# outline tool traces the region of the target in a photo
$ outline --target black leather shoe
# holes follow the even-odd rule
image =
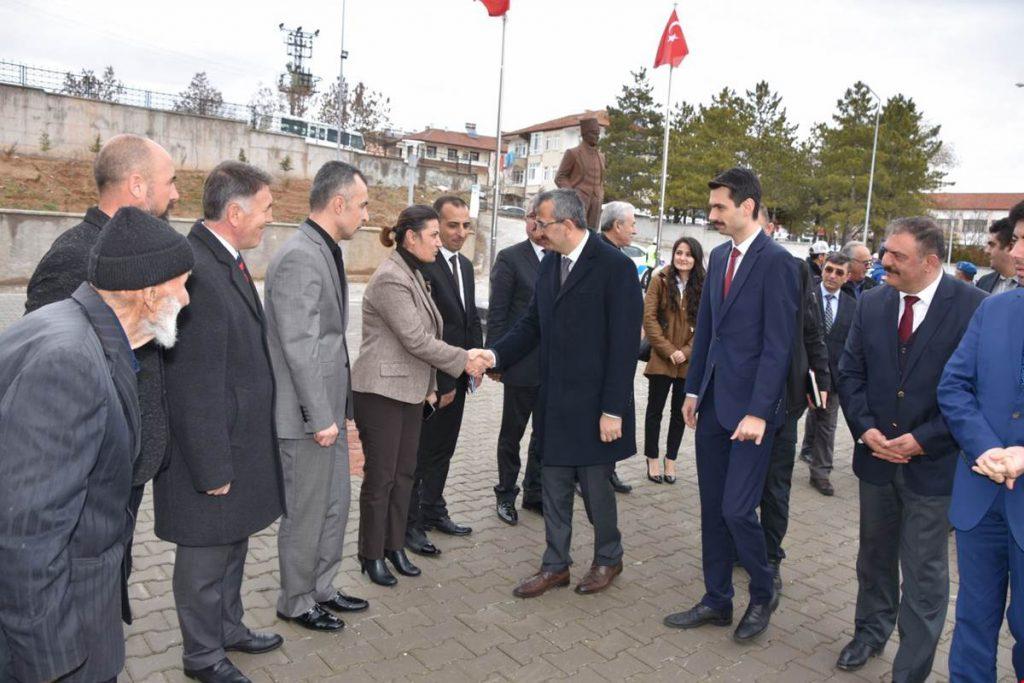
[[[812,478],[810,481],[811,486],[824,496],[834,496],[834,488],[828,479],[816,479]]]
[[[517,525],[518,521],[518,514],[513,503],[504,501],[498,503],[496,509],[498,518],[507,524],[513,526]]]
[[[732,625],[732,610],[716,610],[699,602],[695,607],[686,611],[668,615],[663,619],[663,623],[671,628],[686,629],[696,628],[704,625],[727,626]]]
[[[773,576],[773,586],[776,596],[780,596],[783,587],[783,583],[781,577],[780,565],[777,563],[769,562],[769,567],[771,568]]]
[[[338,591],[333,597],[325,601],[318,602],[318,605],[323,608],[338,612],[358,612],[366,610],[369,605],[367,600],[356,597],[346,595]]]
[[[429,531],[433,529],[445,534],[455,536],[463,536],[468,535],[472,532],[472,528],[467,526],[456,524],[449,516],[428,524],[425,530]]]
[[[285,621],[292,622],[307,629],[317,631],[335,631],[344,628],[344,622],[338,618],[316,605],[297,617],[289,617],[277,611],[277,617]]]
[[[398,550],[385,550],[385,556],[394,566],[397,571],[403,575],[412,577],[421,575],[421,569],[412,564],[405,553],[403,548]]]
[[[810,453],[801,451],[799,455],[799,459],[804,463],[811,464],[812,461]]]
[[[280,635],[271,633],[261,633],[249,631],[247,638],[242,641],[225,647],[225,651],[235,651],[250,654],[258,654],[268,652],[277,648],[283,643],[283,639]]]
[[[677,480],[676,475],[672,475],[664,474],[663,477],[663,481],[668,484],[675,484]]]
[[[407,534],[405,540],[405,548],[416,554],[431,557],[437,556],[441,554],[441,550],[432,544],[424,534]]]
[[[629,494],[632,490],[632,486],[624,483],[613,470],[610,481],[615,492],[622,494]]]
[[[779,602],[779,593],[775,591],[769,603],[750,604],[735,631],[733,636],[735,641],[742,642],[751,640],[764,632],[768,627],[771,615],[777,607]]]
[[[362,573],[367,574],[373,583],[383,586],[393,586],[397,584],[397,580],[395,576],[391,574],[384,560],[385,559],[370,559],[360,558]]]
[[[651,472],[651,462],[653,459],[656,464],[660,460],[653,458],[646,458],[645,466],[646,470],[646,475],[649,481],[660,484],[663,480],[662,474],[652,475]]]
[[[881,652],[881,648],[875,648],[855,638],[851,642],[846,645],[841,652],[836,664],[837,668],[846,671],[856,671],[863,667],[867,662],[870,657],[876,656]]]
[[[203,683],[251,683],[251,680],[244,675],[233,665],[229,659],[224,658],[212,666],[196,670],[184,669],[184,675],[188,678],[200,681]]]
[[[542,502],[528,502],[524,501],[522,504],[522,509],[530,511],[543,516],[543,506]]]

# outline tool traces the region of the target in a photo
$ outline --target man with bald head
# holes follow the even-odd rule
[[[174,164],[168,152],[157,143],[137,135],[123,134],[111,138],[101,149],[94,164],[94,174],[99,196],[97,205],[88,209],[82,222],[58,236],[33,273],[27,289],[26,314],[51,303],[69,298],[87,277],[89,253],[100,237],[103,227],[120,208],[130,206],[165,219],[178,198]],[[154,344],[148,343],[135,351],[140,367],[137,377],[141,419],[141,450],[134,464],[130,508],[134,519],[142,499],[146,482],[153,478],[164,462],[168,441],[161,354]],[[125,580],[122,587],[122,615],[126,623],[132,623],[127,593],[127,578],[131,568],[131,539],[125,547]]]

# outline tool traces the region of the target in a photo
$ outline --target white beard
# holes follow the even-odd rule
[[[177,334],[177,317],[183,305],[175,298],[169,295],[158,309],[155,320],[144,320],[143,327],[145,332],[152,335],[157,345],[168,349],[173,347],[176,342]]]

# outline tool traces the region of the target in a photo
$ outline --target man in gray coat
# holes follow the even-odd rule
[[[131,491],[132,467],[140,448],[140,414],[136,386],[137,361],[133,351],[153,339],[162,346],[174,345],[177,312],[190,301],[184,285],[194,261],[186,240],[161,221],[135,208],[123,208],[110,220],[88,258],[87,278],[67,299],[43,307],[5,329],[0,339],[0,526],[0,681],[113,681],[123,667],[125,650],[121,622],[121,562],[132,525],[126,509]]]
[[[348,292],[339,240],[350,240],[367,219],[368,191],[364,176],[350,164],[331,160],[317,172],[310,194],[310,215],[293,236],[282,245],[270,262],[265,283],[268,344],[278,393],[275,414],[284,481],[286,508],[278,532],[281,590],[277,603],[278,617],[312,630],[339,630],[345,623],[329,611],[350,612],[367,609],[367,601],[342,594],[333,584],[340,565],[350,500],[350,482],[345,419],[353,417],[348,348],[345,337],[348,317]]]

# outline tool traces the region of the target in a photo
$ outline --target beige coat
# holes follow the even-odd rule
[[[694,334],[693,321],[687,320],[685,295],[679,297],[679,306],[672,310],[667,288],[675,285],[669,283],[663,268],[652,277],[645,297],[643,323],[645,333],[651,345],[651,357],[644,371],[644,375],[660,375],[675,378],[685,378],[688,370]],[[678,365],[673,364],[669,357],[677,350],[682,350],[687,360]],[[668,324],[663,329],[658,319],[659,310],[663,320]]]
[[[355,392],[373,393],[407,403],[421,403],[429,393],[436,390],[435,367],[455,377],[463,374],[468,357],[466,350],[446,344],[440,339],[443,326],[441,315],[432,300],[422,274],[411,270],[399,253],[393,252],[380,265],[365,288],[362,305],[362,341],[359,355],[352,369],[352,387]]]

